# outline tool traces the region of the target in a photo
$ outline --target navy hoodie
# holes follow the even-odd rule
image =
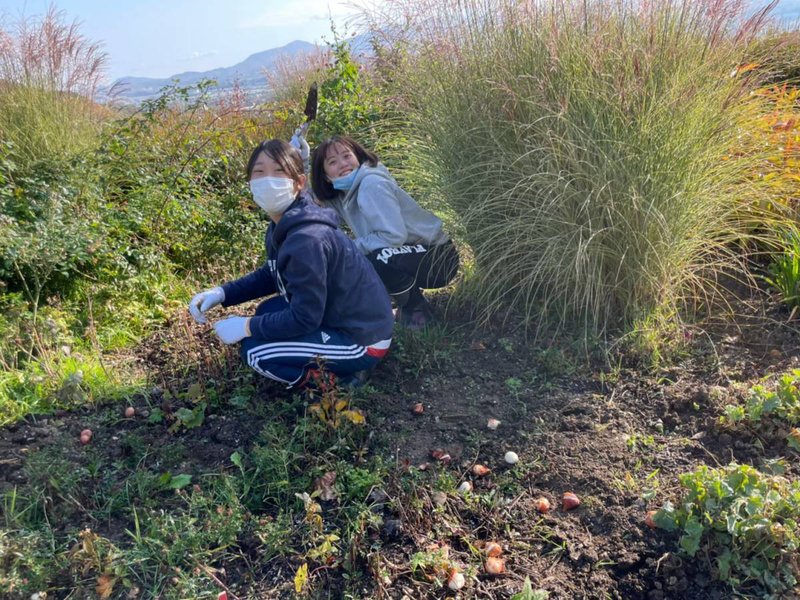
[[[264,339],[288,339],[310,333],[322,327],[334,328],[350,336],[356,343],[366,346],[391,338],[393,323],[391,303],[384,286],[372,266],[345,234],[338,229],[338,220],[335,211],[317,206],[306,193],[301,193],[276,224],[271,222],[266,233],[267,261],[262,267],[237,280],[224,284],[225,300],[222,306],[231,306],[279,292],[290,305],[286,310],[253,317],[250,322],[251,336]]]

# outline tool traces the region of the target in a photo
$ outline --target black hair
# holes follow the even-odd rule
[[[287,142],[277,139],[270,140],[261,142],[253,151],[248,161],[246,172],[248,181],[251,179],[254,166],[260,154],[264,153],[281,166],[284,171],[294,182],[299,182],[301,176],[305,175],[304,170],[303,161],[298,150]]]
[[[342,145],[351,150],[356,157],[360,165],[366,163],[373,167],[378,165],[379,160],[377,155],[367,149],[350,137],[337,135],[330,138],[321,143],[313,152],[311,172],[311,183],[314,194],[320,200],[330,200],[336,196],[337,192],[325,175],[324,166],[325,157],[329,149],[336,144]]]

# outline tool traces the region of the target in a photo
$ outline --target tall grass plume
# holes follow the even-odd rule
[[[43,17],[22,17],[10,25],[0,28],[0,139],[13,144],[18,157],[27,162],[54,156],[69,156],[90,146],[99,129],[102,109],[92,101],[104,77],[107,57],[99,44],[90,41],[81,34],[78,22],[67,24],[64,20],[64,14],[51,7]]]
[[[399,103],[408,114],[413,153],[420,153],[440,184],[452,209],[458,214],[475,257],[472,286],[487,318],[510,306],[519,308],[531,328],[553,323],[591,335],[632,330],[642,323],[674,323],[687,310],[712,301],[720,272],[745,273],[742,249],[762,227],[764,216],[758,209],[765,191],[757,184],[759,151],[736,152],[738,135],[753,112],[751,91],[758,83],[757,69],[737,69],[767,19],[771,5],[745,19],[742,1],[630,0],[569,1],[553,3],[504,0],[401,1],[365,17],[388,43],[386,70]]]

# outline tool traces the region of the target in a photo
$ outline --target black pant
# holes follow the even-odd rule
[[[456,276],[459,266],[459,253],[451,240],[444,244],[431,246],[419,244],[410,244],[398,247],[389,247],[370,252],[367,256],[390,294],[398,306],[410,308],[425,301],[419,289],[434,289],[443,287],[451,282]]]

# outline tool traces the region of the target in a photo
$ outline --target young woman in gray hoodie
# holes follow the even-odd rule
[[[355,245],[371,262],[398,308],[397,320],[402,326],[412,329],[423,329],[433,319],[430,307],[420,290],[444,287],[453,280],[459,268],[459,255],[452,241],[443,229],[441,220],[432,213],[420,207],[414,199],[400,187],[375,155],[350,137],[334,136],[318,146],[313,153],[311,178],[313,190],[318,200],[332,206],[352,231]]]

